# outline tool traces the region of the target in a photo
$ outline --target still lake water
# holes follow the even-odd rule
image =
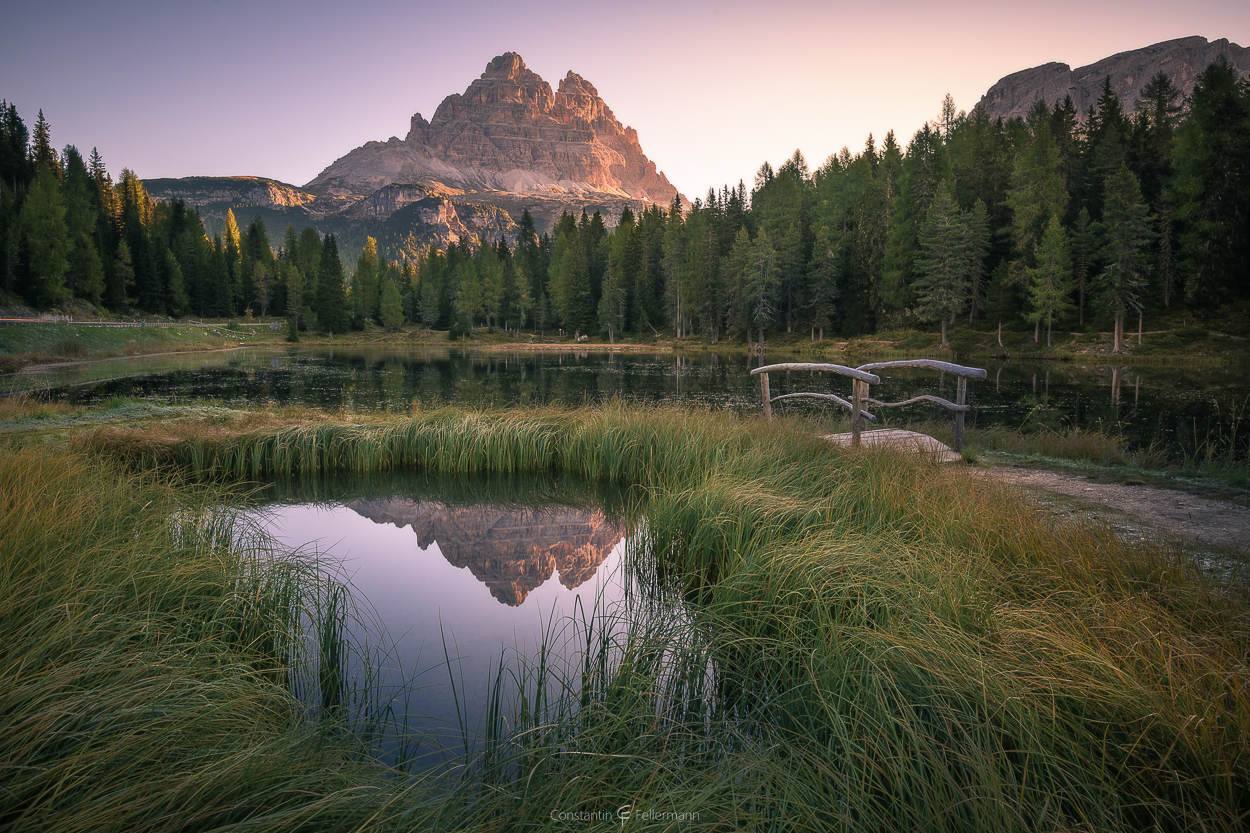
[[[227,405],[297,404],[334,410],[408,410],[414,402],[479,407],[551,404],[574,406],[616,399],[645,404],[666,404],[759,412],[759,381],[748,372],[760,362],[739,352],[664,353],[585,351],[483,351],[448,347],[412,349],[247,348],[223,353],[123,359],[106,362],[48,368],[36,375],[24,374],[23,384],[57,401],[96,403],[118,396],[173,402],[212,401]],[[1098,429],[1122,433],[1134,448],[1157,443],[1173,452],[1190,450],[1214,431],[1228,432],[1250,401],[1250,372],[1246,364],[1198,369],[1155,365],[1131,368],[1066,362],[1045,364],[990,360],[970,363],[987,368],[988,380],[969,384],[970,425]],[[883,385],[873,387],[873,395],[891,402],[930,392],[953,399],[954,381],[929,372],[900,371],[882,375]],[[850,381],[833,375],[772,374],[773,395],[803,390],[849,395]],[[929,417],[945,419],[947,412],[929,405],[884,413],[894,424]],[[798,402],[784,408],[810,412],[825,406]]]
[[[383,757],[396,762],[408,759],[422,769],[454,758],[466,750],[478,750],[485,731],[486,705],[504,664],[501,716],[509,727],[518,687],[514,672],[547,651],[546,673],[549,679],[578,681],[587,646],[587,623],[596,642],[605,626],[617,638],[642,615],[655,615],[656,592],[641,592],[627,564],[637,538],[623,519],[626,492],[614,486],[543,475],[521,479],[444,477],[421,473],[392,473],[367,477],[331,477],[271,484],[247,513],[284,546],[316,553],[326,575],[347,587],[363,615],[349,622],[347,635],[358,644],[367,644],[378,693],[371,706],[391,704],[395,718],[382,742]],[[366,677],[365,662],[358,656],[348,664],[349,679]],[[684,615],[680,599],[665,601],[665,616]]]

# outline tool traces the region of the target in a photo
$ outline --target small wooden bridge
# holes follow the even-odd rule
[[[960,460],[965,423],[965,415],[971,408],[967,403],[967,383],[969,379],[982,380],[987,376],[986,370],[931,359],[914,359],[864,364],[855,368],[835,364],[815,363],[786,363],[764,366],[752,370],[750,374],[761,376],[764,418],[772,419],[772,403],[786,399],[809,398],[833,402],[851,410],[851,430],[850,434],[830,435],[825,439],[844,445],[859,446],[889,445],[935,455],[941,463]],[[923,402],[938,404],[955,413],[955,435],[953,449],[924,434],[894,429],[864,431],[864,419],[876,422],[876,416],[865,409],[866,405],[882,408],[901,407]],[[899,402],[886,402],[869,397],[870,385],[881,384],[881,378],[871,371],[885,369],[928,369],[955,375],[957,379],[956,402],[951,402],[938,396],[923,395]],[[851,400],[832,394],[808,392],[791,393],[773,397],[770,393],[769,374],[785,371],[809,371],[834,373],[852,378]]]

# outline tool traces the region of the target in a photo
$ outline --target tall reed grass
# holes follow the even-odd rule
[[[115,430],[93,434],[88,446],[132,465],[219,478],[261,478],[332,471],[563,472],[636,484],[648,494],[637,510],[648,535],[633,561],[642,594],[679,593],[685,615],[655,616],[621,629],[586,624],[582,667],[552,675],[543,654],[504,664],[484,755],[442,803],[410,811],[435,827],[567,829],[575,822],[559,813],[631,811],[627,827],[643,828],[640,810],[695,814],[672,823],[694,829],[829,830],[1236,830],[1250,821],[1250,597],[1245,583],[1216,583],[1197,568],[1182,547],[1126,542],[1109,529],[1057,524],[1003,487],[884,450],[831,448],[793,425],[701,412],[611,406],[596,410],[481,413],[441,410],[382,425],[188,426],[177,434]]]
[[[324,584],[309,562],[248,549],[227,517],[213,509],[221,495],[210,491],[193,500],[151,479],[128,476],[79,457],[24,449],[0,451],[0,816],[0,829],[16,831],[153,831],[251,828],[273,830],[367,829],[378,810],[377,769],[361,761],[357,743],[327,724],[307,718],[294,695],[309,660],[299,619],[316,611],[315,595]]]

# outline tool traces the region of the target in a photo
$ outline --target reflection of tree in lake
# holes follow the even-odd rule
[[[362,499],[346,504],[349,508],[374,522],[412,528],[422,550],[436,542],[449,564],[469,570],[500,602],[514,607],[523,603],[530,591],[542,585],[557,571],[562,585],[572,590],[591,578],[609,553],[622,539],[625,533],[599,510],[586,510],[563,507],[515,508],[487,505],[452,506],[434,501],[415,501],[401,497],[368,500]]]

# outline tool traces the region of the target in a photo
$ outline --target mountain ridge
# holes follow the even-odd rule
[[[1082,122],[1096,101],[1108,76],[1126,111],[1132,112],[1146,84],[1161,70],[1172,78],[1172,83],[1186,95],[1191,93],[1198,76],[1221,54],[1226,55],[1243,75],[1250,74],[1250,50],[1226,39],[1211,40],[1195,35],[1161,42],[1115,54],[1075,69],[1062,62],[1051,62],[1008,74],[992,85],[979,102],[991,118],[1025,118],[1034,103],[1040,99],[1052,107],[1070,95]]]

